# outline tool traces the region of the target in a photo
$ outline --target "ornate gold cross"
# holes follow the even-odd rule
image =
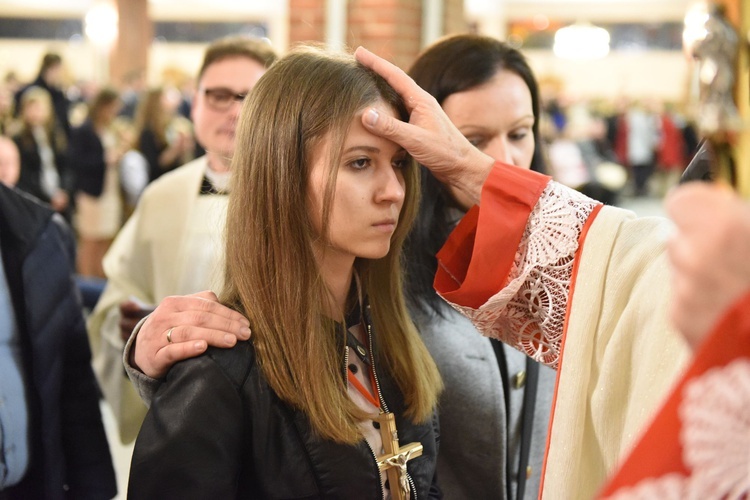
[[[385,470],[389,483],[391,495],[394,500],[405,500],[410,498],[410,485],[407,475],[407,462],[411,459],[422,455],[423,447],[421,443],[413,442],[400,448],[394,415],[390,413],[382,413],[375,419],[379,422],[381,436],[385,453],[377,459],[379,470]]]
[[[692,55],[697,63],[696,74],[700,89],[696,121],[702,135],[707,139],[712,160],[711,179],[722,180],[736,188],[740,194],[746,197],[750,196],[750,82],[748,68],[748,56],[750,52],[750,6],[743,0],[706,0],[694,4],[685,16],[685,30],[683,38],[686,50]]]

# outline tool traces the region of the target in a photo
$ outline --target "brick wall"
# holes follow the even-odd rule
[[[464,12],[464,0],[444,0],[444,34],[448,35],[452,34],[465,33],[469,32],[469,27],[465,19]]]
[[[318,42],[323,42],[325,38],[325,0],[289,0],[289,17],[290,21],[289,32],[289,46],[293,47],[296,43],[313,41]]]
[[[350,47],[355,48],[359,45],[363,46],[403,68],[408,68],[420,50],[422,17],[422,0],[350,0],[349,7],[347,43]]]
[[[422,11],[422,0],[348,0],[348,26],[346,40],[347,46],[352,49],[362,45],[403,68],[408,68],[412,63],[421,49]],[[325,37],[325,0],[290,0],[290,46],[298,42],[309,41],[323,42]],[[444,0],[445,33],[455,33],[468,31],[463,14],[463,0]]]
[[[153,24],[149,17],[147,0],[118,0],[118,37],[111,51],[109,66],[109,80],[117,85],[121,84],[124,77],[134,71],[145,71],[148,66],[148,57],[153,35]]]

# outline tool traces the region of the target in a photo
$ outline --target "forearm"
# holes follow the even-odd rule
[[[133,358],[136,338],[141,327],[147,318],[146,317],[138,323],[130,337],[126,343],[123,352],[122,361],[127,375],[141,399],[147,407],[150,407],[155,393],[161,384],[162,380],[149,377],[134,365]]]
[[[435,281],[438,292],[458,310],[469,318],[484,335],[497,338],[523,351],[535,359],[555,367],[559,360],[567,307],[576,263],[576,254],[599,204],[577,192],[533,174],[514,171],[519,177],[514,181],[496,175],[483,190],[481,207],[466,222],[465,227],[459,227],[439,255],[441,268]]]

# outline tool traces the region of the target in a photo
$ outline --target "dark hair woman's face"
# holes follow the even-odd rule
[[[533,133],[534,117],[531,93],[524,80],[514,72],[506,70],[500,70],[487,82],[477,87],[450,95],[443,101],[443,109],[451,120],[469,141],[481,150],[497,160],[524,168],[530,168],[535,147],[535,141]]]

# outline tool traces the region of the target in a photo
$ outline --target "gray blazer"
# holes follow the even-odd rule
[[[511,489],[515,500],[517,470],[520,451],[520,433],[524,387],[516,389],[513,384],[514,376],[525,369],[526,355],[512,348],[503,346],[506,357],[511,390],[510,399],[510,438],[505,431],[506,411],[503,385],[497,358],[490,340],[480,335],[468,319],[446,306],[443,310],[446,317],[413,315],[419,330],[442,375],[445,386],[439,405],[441,439],[438,460],[438,483],[447,499],[506,499],[506,461],[510,459],[514,465]],[[532,474],[527,480],[524,499],[537,499],[547,435],[550,410],[555,385],[556,371],[541,365],[535,408],[529,462]]]

